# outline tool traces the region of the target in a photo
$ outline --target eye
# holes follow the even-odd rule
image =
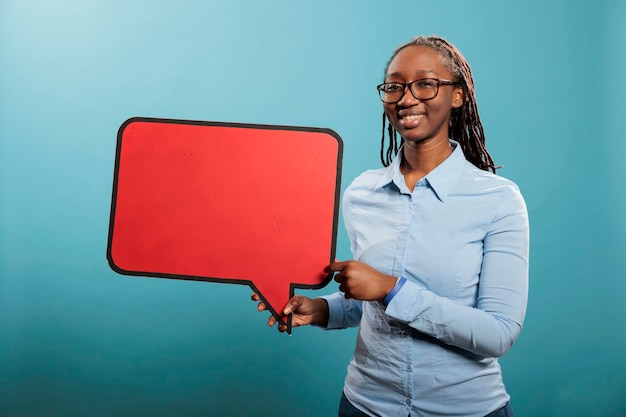
[[[400,83],[387,83],[383,85],[383,91],[389,93],[397,92],[399,91],[403,91],[404,89],[404,85]]]
[[[437,81],[433,79],[424,79],[420,80],[417,80],[415,84],[418,88],[423,89],[428,89],[435,88],[437,85]]]

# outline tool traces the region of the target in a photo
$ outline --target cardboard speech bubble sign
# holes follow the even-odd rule
[[[333,276],[323,270],[335,257],[343,142],[337,134],[329,129],[147,118],[130,118],[122,124],[118,132],[107,254],[110,267],[119,274],[217,282],[248,285],[259,294],[273,315],[291,331],[291,320],[280,313],[297,288],[315,289],[325,286]]]

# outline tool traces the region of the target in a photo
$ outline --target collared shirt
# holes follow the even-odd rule
[[[504,386],[497,358],[510,348],[520,333],[526,311],[528,284],[529,225],[526,206],[517,186],[511,181],[477,168],[466,160],[458,143],[451,141],[454,150],[446,160],[417,183],[412,193],[407,187],[400,171],[402,151],[389,167],[365,172],[353,181],[344,194],[343,213],[354,259],[366,263],[383,273],[407,279],[386,306],[382,301],[364,302],[344,298],[342,292],[327,296],[329,315],[328,329],[360,326],[354,355],[348,367],[344,391],[351,403],[370,416],[430,416],[481,417],[505,405],[509,398]]]

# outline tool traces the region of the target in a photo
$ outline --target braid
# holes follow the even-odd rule
[[[385,157],[385,150],[384,152],[385,146],[385,136],[386,118],[385,114],[383,111],[382,126],[381,143],[380,152],[380,156],[382,164],[386,167],[390,165],[388,161]],[[387,150],[387,154],[388,152],[390,150]]]
[[[409,46],[427,46],[438,52],[444,64],[462,86],[465,100],[463,107],[452,109],[449,127],[449,138],[458,141],[467,159],[478,168],[495,173],[500,166],[496,166],[486,147],[484,131],[479,115],[475,95],[475,88],[471,68],[459,50],[443,38],[436,36],[420,36],[397,48],[385,67],[385,75],[393,58],[403,49]],[[391,160],[398,152],[397,141],[395,137],[396,132],[390,124],[389,134],[390,142],[386,152],[387,159],[382,161],[384,166],[388,166]],[[384,148],[384,136],[381,144]],[[383,123],[383,136],[385,121],[385,117]],[[381,146],[381,158],[383,153]]]
[[[397,132],[390,123],[387,127],[387,131],[389,138],[389,144],[385,151],[385,130],[387,119],[385,114],[383,111],[383,123],[381,145],[380,155],[382,164],[386,167],[390,165],[395,155],[397,154],[400,147],[403,143],[403,139],[401,137],[398,145]]]

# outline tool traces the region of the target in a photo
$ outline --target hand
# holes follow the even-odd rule
[[[283,310],[283,314],[287,315],[293,313],[292,320],[292,328],[312,324],[317,324],[322,326],[326,326],[328,322],[328,303],[323,299],[319,298],[311,299],[307,297],[299,295],[294,295],[289,301]],[[258,308],[259,312],[267,310],[266,305],[261,300],[259,294],[253,293],[251,297],[252,301],[259,301]],[[277,321],[273,314],[268,320],[268,325],[271,327],[275,325]],[[287,326],[281,324],[277,327],[280,332],[286,332]]]
[[[344,292],[346,298],[353,298],[359,300],[368,301],[383,300],[395,285],[397,278],[392,276],[381,273],[365,263],[349,260],[350,261],[335,262],[326,267],[326,272],[336,271],[340,273],[335,275],[334,280],[339,283],[339,290]]]

